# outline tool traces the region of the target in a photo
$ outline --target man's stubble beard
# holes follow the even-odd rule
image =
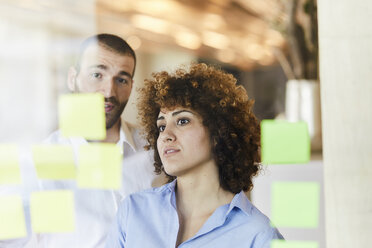
[[[104,98],[105,103],[106,102],[109,102],[114,104],[114,108],[112,113],[105,113],[106,126],[106,130],[110,129],[111,128],[119,121],[121,116],[128,101],[128,100],[122,103],[121,103],[114,97],[110,97],[108,98]],[[82,92],[79,87],[78,84],[75,84],[75,88],[76,86],[74,93],[85,93],[87,92]],[[116,109],[117,107],[117,111]]]
[[[107,130],[111,128],[119,121],[120,121],[121,115],[122,114],[127,103],[127,101],[124,101],[126,102],[117,105],[116,103],[114,109],[113,107],[113,112],[109,113],[105,113],[106,121],[106,130]],[[106,103],[106,99],[105,97],[105,101]]]

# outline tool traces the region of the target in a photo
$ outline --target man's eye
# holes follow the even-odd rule
[[[94,78],[102,78],[102,74],[100,73],[94,72],[96,73],[92,73],[91,76]]]
[[[185,125],[189,123],[190,121],[187,119],[180,119],[177,121],[177,125]]]
[[[124,78],[117,78],[117,82],[119,82],[121,84],[127,84],[128,82],[128,80]]]
[[[165,126],[164,125],[160,125],[158,128],[159,132],[163,132],[165,130]]]

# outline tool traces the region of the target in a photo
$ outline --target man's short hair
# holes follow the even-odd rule
[[[77,61],[76,65],[76,69],[79,73],[80,69],[80,65],[83,54],[89,45],[90,46],[91,44],[95,44],[103,46],[109,50],[110,50],[121,55],[127,55],[133,58],[134,60],[134,64],[133,75],[134,77],[134,73],[136,65],[136,58],[134,50],[133,50],[125,40],[115,35],[103,33],[104,34],[98,34],[90,37],[83,41],[83,42],[80,47]]]

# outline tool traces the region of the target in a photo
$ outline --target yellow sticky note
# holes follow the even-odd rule
[[[293,122],[270,120],[263,120],[261,123],[261,146],[262,162],[266,164],[279,164],[302,163],[307,163],[310,159],[311,148],[310,143],[310,139],[308,131],[307,123],[302,121],[300,122]]]
[[[75,229],[74,197],[72,191],[64,190],[59,190],[57,191],[47,191],[33,192],[31,193],[30,202],[31,222],[33,231],[36,233],[43,233],[66,232],[73,232]]]
[[[319,199],[320,187],[317,182],[273,182],[272,186],[271,199],[272,214],[271,219],[274,225],[278,227],[310,228],[315,228],[318,226],[319,212]]]
[[[38,177],[44,179],[55,179],[53,180],[62,179],[75,179],[76,175],[75,168],[73,147],[66,145],[34,145],[32,148],[33,159],[36,169]]]
[[[21,182],[20,170],[19,157],[19,153],[18,148],[16,145],[8,144],[0,144],[0,184],[20,184]]]
[[[79,150],[79,156],[78,169],[77,182],[79,187],[84,188],[118,189],[121,188],[122,179],[122,156],[121,152],[120,147],[114,144],[102,143],[95,143],[81,146]]]
[[[59,123],[62,135],[66,137],[74,136],[83,137],[89,140],[101,140],[106,138],[106,128],[104,104],[104,98],[102,94],[96,93],[88,93],[86,94],[68,94],[60,96],[59,101]]]
[[[27,235],[22,200],[20,196],[1,196],[0,199],[0,239],[10,239],[24,237]]]
[[[318,243],[314,241],[293,241],[277,240],[273,240],[271,243],[271,247],[269,248],[318,248]]]

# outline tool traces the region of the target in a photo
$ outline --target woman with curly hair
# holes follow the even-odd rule
[[[179,69],[173,74],[164,71],[153,74],[153,79],[146,80],[139,99],[139,113],[148,143],[147,148],[154,149],[154,166],[157,173],[165,172],[168,176],[170,183],[160,187],[133,194],[123,201],[118,211],[117,218],[107,240],[107,247],[125,247],[129,248],[146,247],[232,247],[269,248],[271,240],[283,238],[279,232],[270,225],[270,220],[249,202],[244,192],[253,189],[252,179],[260,170],[260,130],[258,122],[252,111],[253,101],[249,99],[243,87],[236,85],[236,80],[232,75],[205,64],[192,64],[189,69]]]

